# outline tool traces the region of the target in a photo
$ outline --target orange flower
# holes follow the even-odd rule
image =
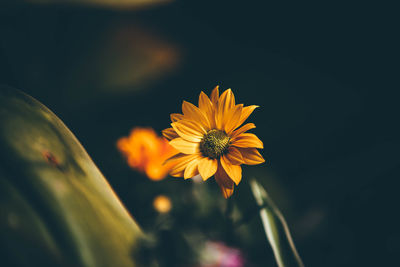
[[[245,107],[241,104],[236,105],[234,95],[230,89],[226,90],[219,97],[219,91],[218,86],[212,91],[210,98],[203,92],[200,93],[199,100],[199,108],[188,102],[184,101],[182,107],[183,114],[171,114],[172,128],[163,129],[163,135],[169,140],[170,145],[180,152],[166,161],[175,163],[170,172],[171,176],[182,177],[188,179],[200,173],[204,181],[214,175],[216,180],[220,187],[225,198],[229,197],[233,194],[234,188],[234,184],[238,185],[242,177],[242,173],[241,164],[255,165],[266,162],[256,148],[263,148],[263,143],[257,136],[251,133],[245,132],[256,127],[253,123],[248,123],[238,128],[258,106],[253,105]]]
[[[117,143],[118,149],[126,156],[129,166],[146,174],[151,179],[156,181],[165,178],[170,170],[174,163],[163,164],[166,159],[176,154],[177,152],[174,148],[169,145],[166,139],[158,136],[152,128],[142,128],[138,127],[133,129],[129,137],[120,138]]]

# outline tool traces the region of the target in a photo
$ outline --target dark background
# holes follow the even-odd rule
[[[27,92],[54,111],[77,136],[128,208],[144,227],[152,219],[151,201],[155,193],[163,193],[162,185],[179,183],[166,179],[150,195],[135,189],[148,187],[150,182],[129,168],[114,145],[117,139],[128,134],[133,126],[150,126],[159,131],[169,126],[169,113],[180,112],[181,100],[196,102],[201,89],[209,94],[217,83],[223,89],[232,88],[238,101],[247,105],[256,104],[261,106],[250,118],[258,126],[254,131],[264,143],[263,155],[268,162],[260,167],[252,167],[247,171],[258,175],[286,217],[299,252],[307,266],[393,266],[399,264],[398,193],[400,162],[399,152],[400,148],[398,108],[398,15],[393,7],[380,3],[353,2],[337,3],[264,2],[202,1],[177,1],[172,3],[142,8],[115,9],[98,6],[71,5],[0,4],[0,82]],[[265,243],[259,252],[271,261],[271,252]],[[246,191],[239,186],[236,194]]]

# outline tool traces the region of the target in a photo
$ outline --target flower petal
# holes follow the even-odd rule
[[[223,195],[226,199],[230,197],[233,193],[234,189],[234,184],[232,180],[229,177],[220,164],[218,164],[218,168],[216,174],[215,172],[215,177],[216,181],[220,187],[221,190]]]
[[[170,172],[169,174],[174,177],[183,177],[184,175],[184,170],[180,170],[182,171],[170,171]]]
[[[232,132],[234,133],[231,134],[231,138],[234,138],[239,135],[251,129],[256,128],[255,124],[253,123],[248,123],[244,125],[238,129]]]
[[[255,105],[251,105],[251,106],[244,107],[242,110],[242,115],[238,123],[238,125],[241,125],[251,114],[255,109],[259,107],[260,106]]]
[[[218,166],[218,162],[217,159],[211,159],[207,157],[205,157],[201,159],[198,164],[198,168],[199,172],[202,177],[203,180],[205,181],[213,175],[214,175],[217,170]]]
[[[242,176],[242,168],[238,165],[232,165],[229,160],[229,159],[226,158],[226,155],[223,155],[220,159],[221,164],[224,169],[230,178],[234,181],[237,186],[241,180]]]
[[[175,138],[179,137],[179,136],[173,128],[166,128],[168,129],[164,129],[162,132],[163,135],[166,139],[171,140]]]
[[[235,101],[235,97],[234,97],[231,89],[227,89],[222,93],[220,98],[218,100],[217,107],[216,105],[214,117],[215,119],[215,123],[218,130],[224,130],[224,126],[226,122],[225,117],[228,113],[230,110],[232,103],[232,98],[233,100],[233,104]]]
[[[167,160],[166,162],[168,161],[172,161],[176,164],[171,168],[170,173],[171,176],[179,177],[183,177],[185,169],[189,162],[190,162],[201,156],[198,154],[184,155],[186,154],[179,154]]]
[[[200,109],[191,103],[187,102],[188,101],[183,101],[182,108],[183,113],[186,118],[194,121],[201,125],[201,126],[207,130],[211,129],[210,128],[210,124],[207,118]]]
[[[225,154],[225,156],[229,161],[232,165],[239,165],[244,163],[244,161],[242,155],[238,149],[232,146],[228,148],[228,153]]]
[[[215,128],[215,124],[214,113],[213,105],[212,103],[206,94],[202,91],[199,96],[199,108],[206,116],[210,124],[210,126],[211,128]]]
[[[192,154],[200,152],[199,143],[196,143],[187,141],[180,137],[179,137],[170,141],[169,144],[177,150],[182,153],[187,154]]]
[[[232,139],[231,145],[233,146],[247,148],[263,148],[263,144],[261,140],[255,135],[251,133],[244,133]]]
[[[193,177],[199,174],[198,167],[198,158],[195,158],[187,164],[184,173],[184,179],[188,179]]]
[[[224,130],[224,126],[226,122],[225,118],[226,116],[229,112],[231,108],[235,106],[235,101],[234,96],[231,89],[226,89],[221,95],[218,101],[215,117],[216,121],[216,125],[217,129],[222,130]]]
[[[235,105],[235,98],[233,93],[231,89],[226,89],[221,95],[219,99],[219,104],[224,110],[228,110],[229,108],[233,108]]]
[[[163,165],[165,165],[172,162],[177,161],[181,161],[183,157],[184,158],[188,156],[190,156],[193,154],[189,155],[181,153],[177,153],[179,154],[176,154],[166,159],[162,164]]]
[[[266,162],[265,161],[265,160],[256,148],[238,148],[241,153],[245,164],[250,165],[255,165]]]
[[[211,101],[207,95],[202,91],[201,92],[199,96],[199,100],[198,102],[200,110],[207,114],[211,112],[212,112],[212,105]]]
[[[225,124],[224,128],[226,133],[229,135],[231,134],[233,130],[237,128],[237,127],[241,125],[237,123],[240,120],[242,112],[243,104],[239,104],[241,105],[237,105],[228,112],[228,114],[225,114],[225,116],[224,120]]]
[[[172,113],[170,116],[172,122],[175,122],[183,119],[184,117],[184,115],[182,114],[176,113]]]
[[[206,132],[205,130],[198,125],[193,121],[184,119],[173,123],[171,123],[171,125],[178,135],[184,139],[191,142],[200,142]]]
[[[214,108],[216,107],[218,102],[219,96],[219,86],[217,85],[213,90],[210,96],[211,101],[214,106]]]

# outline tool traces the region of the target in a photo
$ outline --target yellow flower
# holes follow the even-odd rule
[[[219,97],[219,92],[218,85],[212,92],[210,98],[203,92],[200,93],[199,100],[199,108],[188,102],[184,101],[182,107],[183,114],[171,114],[172,128],[163,129],[163,135],[169,140],[170,145],[180,152],[166,161],[175,163],[170,172],[171,175],[177,177],[191,178],[199,173],[204,181],[214,175],[217,183],[220,187],[225,198],[229,197],[233,194],[234,184],[238,185],[242,177],[242,173],[241,164],[255,165],[266,162],[256,148],[263,148],[263,143],[257,136],[251,133],[245,132],[256,127],[253,123],[248,123],[238,128],[258,106],[253,105],[245,107],[241,104],[236,105],[234,95],[230,89],[226,90]]]
[[[173,147],[169,145],[166,139],[158,136],[154,130],[150,128],[143,128],[137,127],[132,130],[130,136],[120,138],[117,142],[117,147],[125,156],[129,165],[133,168],[145,173],[151,180],[160,180],[166,177],[174,163],[163,164],[166,159],[178,153]]]

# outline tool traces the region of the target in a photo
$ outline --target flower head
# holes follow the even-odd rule
[[[244,107],[243,104],[235,104],[235,99],[231,89],[225,90],[220,97],[218,85],[212,92],[210,98],[203,92],[200,93],[198,107],[188,102],[184,101],[182,107],[183,114],[171,114],[172,127],[163,130],[163,135],[169,140],[170,145],[180,152],[166,161],[175,163],[171,169],[170,174],[177,177],[191,178],[199,173],[204,181],[214,175],[216,180],[220,187],[225,198],[230,197],[233,193],[235,184],[238,185],[242,177],[242,173],[241,164],[255,165],[266,162],[256,148],[263,148],[263,144],[257,136],[251,133],[245,133],[249,130],[255,128],[254,123],[248,123],[239,128],[254,110],[257,106],[253,105]]]
[[[117,145],[118,149],[126,156],[128,164],[133,168],[145,173],[151,180],[160,180],[166,177],[171,168],[174,163],[163,164],[166,159],[176,154],[177,152],[173,147],[169,145],[166,139],[158,136],[154,130],[150,128],[142,128],[138,127],[133,129],[129,137],[123,137],[118,140]]]

